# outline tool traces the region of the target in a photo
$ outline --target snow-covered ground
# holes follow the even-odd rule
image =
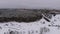
[[[47,22],[46,20],[42,18],[41,20],[34,22],[29,23],[21,22],[23,23],[14,22],[4,23],[0,23],[0,34],[9,34],[9,31],[15,31],[15,33],[15,34],[18,34],[16,32],[18,31],[20,33],[19,34],[56,34],[60,34],[60,15],[56,15],[55,17],[52,17],[51,22]]]

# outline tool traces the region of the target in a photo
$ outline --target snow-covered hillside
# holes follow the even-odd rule
[[[4,23],[0,23],[0,34],[7,34],[12,33],[9,31],[13,31],[16,32],[12,34],[60,34],[60,15],[56,15],[55,17],[52,17],[51,22],[47,22],[46,20],[42,18],[41,20],[34,22],[29,23],[21,22],[23,23],[14,22]]]

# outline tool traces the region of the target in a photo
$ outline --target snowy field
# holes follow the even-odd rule
[[[52,17],[51,22],[47,22],[46,20],[42,18],[41,20],[34,22],[29,23],[21,22],[23,23],[14,22],[4,23],[0,23],[0,34],[10,34],[12,33],[9,31],[13,31],[16,32],[12,34],[60,34],[60,15],[56,15],[55,17]],[[10,32],[11,33],[9,33],[9,32]]]
[[[41,20],[29,23],[21,22],[23,23],[14,22],[4,23],[0,23],[0,34],[60,34],[60,22],[59,24],[60,20],[60,15],[59,15],[54,16],[56,17],[52,16],[51,22],[47,22],[43,17]],[[20,8],[33,9],[42,9],[40,8],[44,9],[42,8],[53,9],[58,9],[59,11],[60,7],[60,0],[0,0],[0,8]]]

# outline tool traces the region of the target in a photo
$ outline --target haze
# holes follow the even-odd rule
[[[0,8],[49,8],[56,9],[60,9],[60,0],[0,0]]]

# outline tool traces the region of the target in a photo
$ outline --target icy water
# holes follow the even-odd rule
[[[0,34],[60,34],[60,15],[56,15],[55,17],[52,17],[51,22],[47,22],[46,20],[42,18],[41,20],[34,22],[27,23],[23,22],[22,23],[14,22],[4,23],[0,23]]]

